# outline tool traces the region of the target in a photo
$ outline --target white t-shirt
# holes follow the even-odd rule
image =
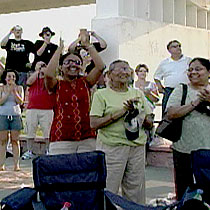
[[[191,59],[190,57],[183,56],[178,60],[176,61],[171,58],[172,57],[164,59],[159,65],[154,75],[154,79],[161,80],[159,81],[164,80],[164,86],[173,88],[177,86],[179,83],[183,83],[185,84],[189,83],[186,70],[187,70],[189,66],[189,61],[190,63]]]

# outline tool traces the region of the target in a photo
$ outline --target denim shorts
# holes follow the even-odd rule
[[[0,115],[0,131],[9,130],[16,130],[18,131],[23,129],[23,125],[21,116],[12,116],[4,115]]]

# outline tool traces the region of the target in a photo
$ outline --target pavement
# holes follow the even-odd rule
[[[13,172],[13,160],[10,156],[6,161],[6,171],[0,172],[0,200],[6,196],[19,189],[23,187],[33,187],[32,172],[32,161],[30,160],[21,160],[20,167],[21,165],[21,171],[17,172]],[[153,199],[158,198],[162,198],[167,197],[169,193],[174,193],[173,168],[146,166],[146,202],[148,203]]]

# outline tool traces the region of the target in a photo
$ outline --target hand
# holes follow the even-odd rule
[[[15,27],[14,27],[10,30],[10,34],[14,33],[15,29]]]
[[[80,37],[81,46],[88,47],[90,44],[90,37],[88,31],[84,30],[81,30],[80,33],[79,37]]]
[[[44,41],[46,44],[50,44],[50,42],[51,36],[45,36]]]
[[[9,95],[11,94],[15,94],[17,90],[17,86],[16,86],[15,82],[11,82],[10,85],[7,85],[6,93]]]
[[[62,51],[64,47],[64,41],[60,36],[59,45],[59,49]]]
[[[127,100],[127,101],[122,104],[124,104],[124,108],[128,111],[133,111],[135,108],[134,104],[135,106],[139,101],[139,97],[135,97],[135,98]]]
[[[205,101],[210,102],[210,90],[206,88],[204,88],[204,89],[200,91],[198,95],[201,101]]]
[[[193,101],[191,101],[191,104],[193,107],[197,107],[201,102],[202,101],[201,98],[199,98]]]
[[[95,36],[97,34],[93,31],[88,31],[88,34],[92,36]]]

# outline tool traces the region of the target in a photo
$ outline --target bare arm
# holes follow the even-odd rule
[[[2,39],[1,43],[1,47],[5,47],[7,45],[9,38],[12,33],[11,31]]]
[[[87,76],[87,82],[91,85],[89,86],[93,86],[97,82],[103,71],[105,67],[105,65],[103,61],[93,45],[89,45],[87,48],[88,52],[89,52],[92,59],[95,65],[95,67]]]
[[[0,105],[3,105],[9,96],[10,94],[10,92],[5,92],[7,93],[3,96],[2,92],[3,94],[3,87],[4,86],[0,87]]]
[[[14,97],[15,95],[15,100],[17,104],[23,104],[24,102],[24,91],[22,86],[16,86],[13,90],[13,92],[12,90]]]
[[[48,43],[44,42],[41,47],[37,50],[37,55],[40,56],[42,55],[45,50],[47,46],[47,44]]]
[[[99,129],[100,128],[105,127],[110,124],[116,121],[125,115],[126,111],[126,110],[124,107],[123,109],[116,111],[118,112],[112,113],[110,114],[102,117],[96,116],[90,116],[90,126],[95,129]]]
[[[154,79],[155,82],[158,88],[159,93],[164,93],[165,91],[164,92],[164,87],[161,82],[160,80]]]
[[[48,64],[48,65],[45,71],[45,85],[48,91],[52,92],[57,83],[56,74],[56,69],[59,65],[59,60],[61,53],[62,55],[63,45],[63,40],[60,39],[60,44],[56,51],[55,52],[53,56]]]
[[[167,110],[167,116],[169,120],[174,119],[182,117],[193,111],[200,103],[201,102],[200,99],[195,99],[197,100],[193,101],[189,104],[183,105],[184,106],[179,106],[169,107]]]
[[[40,71],[35,71],[33,74],[32,73],[28,79],[27,78],[26,85],[31,86],[36,80],[38,76],[39,72]]]
[[[105,40],[93,31],[90,32],[93,37],[95,37],[96,40],[100,43],[100,47],[105,49],[106,47],[107,49],[107,44]]]

